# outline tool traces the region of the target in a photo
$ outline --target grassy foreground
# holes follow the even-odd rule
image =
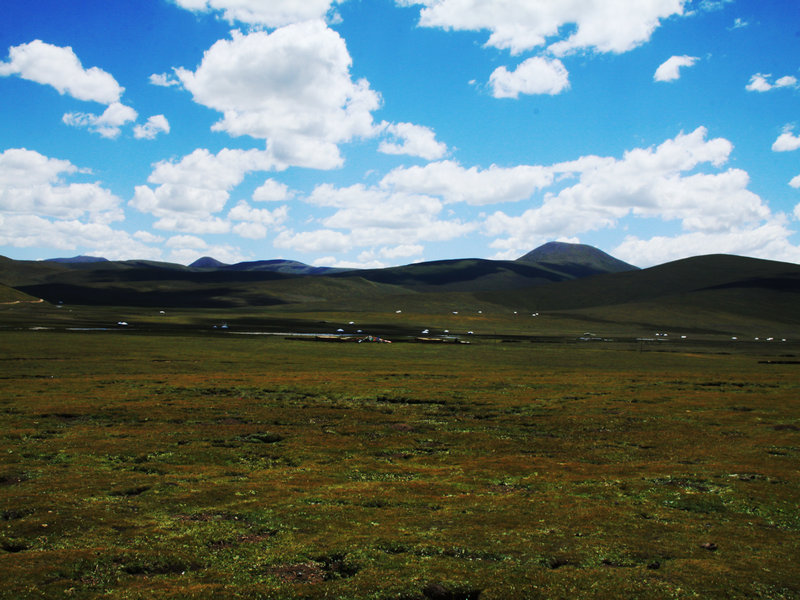
[[[224,599],[367,598],[381,600],[552,598],[800,598],[800,366],[792,358],[716,352],[641,352],[625,345],[484,343],[461,346],[322,344],[267,337],[6,331],[0,343],[0,598]]]

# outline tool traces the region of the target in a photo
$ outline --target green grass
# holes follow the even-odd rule
[[[0,592],[2,598],[212,599],[332,598],[389,600],[439,598],[798,598],[800,587],[796,559],[800,552],[800,405],[800,366],[791,362],[797,346],[781,345],[783,364],[765,364],[779,346],[665,345],[642,353],[637,345],[476,342],[468,346],[314,344],[277,338],[181,333],[144,335],[118,332],[4,331],[0,337]]]

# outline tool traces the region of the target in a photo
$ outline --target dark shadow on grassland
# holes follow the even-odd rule
[[[556,282],[570,279],[572,275],[555,270],[517,263],[510,261],[496,261],[477,259],[459,259],[455,260],[434,261],[406,266],[338,273],[329,277],[342,278],[358,277],[373,282],[405,287],[420,291],[467,291],[513,289],[539,284]]]
[[[232,308],[257,304],[262,306],[283,305],[283,301],[270,295],[246,290],[235,290],[228,287],[191,287],[184,289],[144,290],[129,286],[121,287],[110,285],[96,287],[56,283],[20,287],[21,291],[54,304],[62,303],[95,306],[118,306],[160,308],[182,307],[189,308]]]
[[[800,265],[725,255],[713,255],[680,260],[643,270],[604,275],[517,290],[510,290],[503,294],[481,293],[480,298],[500,304],[522,306],[535,310],[566,310],[649,301],[704,292],[726,292],[719,297],[736,304],[736,293],[748,291],[788,293],[793,296],[800,286]]]

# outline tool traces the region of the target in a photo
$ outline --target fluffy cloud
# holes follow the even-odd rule
[[[207,248],[208,244],[203,240],[197,236],[183,235],[173,236],[166,241],[165,246],[169,248],[178,248],[201,249]]]
[[[276,237],[275,246],[306,253],[345,253],[355,248],[367,248],[373,258],[380,256],[387,258],[394,252],[398,256],[412,250],[416,252],[421,241],[445,241],[459,237],[475,229],[475,225],[454,220],[445,220],[439,217],[443,207],[440,200],[425,195],[394,192],[358,184],[345,188],[337,188],[327,183],[316,187],[305,201],[311,204],[335,209],[332,215],[319,219],[324,229],[299,233],[284,231]]]
[[[157,86],[162,87],[170,87],[177,86],[181,85],[179,81],[165,73],[160,74],[151,74],[149,78],[150,83]]]
[[[557,59],[549,59],[541,57],[533,57],[524,61],[513,71],[509,71],[503,66],[496,69],[490,76],[490,84],[494,98],[517,98],[520,93],[529,95],[540,94],[556,95],[569,88],[569,74],[561,61]]]
[[[785,127],[783,132],[772,145],[772,150],[776,152],[794,151],[800,148],[800,136],[796,136],[792,134],[792,127],[790,126]]]
[[[160,133],[170,133],[170,126],[168,121],[164,115],[155,115],[150,117],[144,125],[137,125],[134,129],[134,136],[138,139],[154,139]]]
[[[79,100],[95,102],[108,106],[102,114],[79,112],[65,113],[61,119],[67,125],[87,129],[106,138],[115,138],[119,136],[122,126],[136,120],[138,115],[134,109],[121,103],[120,99],[124,90],[110,74],[97,67],[85,69],[71,47],[59,47],[38,40],[9,48],[9,61],[0,63],[0,76],[18,75],[22,78],[55,88],[61,94],[67,94]],[[150,123],[142,127],[147,131]]]
[[[231,224],[226,220],[216,217],[199,217],[191,215],[175,214],[166,214],[158,219],[153,225],[157,229],[168,231],[188,232],[198,234],[225,234],[231,231]]]
[[[447,145],[437,141],[434,132],[427,127],[406,123],[390,124],[384,121],[380,126],[385,133],[394,138],[395,141],[382,141],[378,149],[381,153],[392,154],[402,154],[420,157],[429,160],[436,160],[442,158],[447,152]]]
[[[649,266],[688,257],[715,253],[735,254],[791,262],[800,262],[800,248],[791,244],[787,238],[794,233],[787,229],[783,219],[775,218],[755,228],[736,227],[730,230],[713,233],[690,232],[672,237],[657,236],[647,240],[630,237],[611,252],[614,256],[638,266]]]
[[[790,186],[797,189],[800,189],[800,175],[798,175],[793,178],[789,183]],[[798,209],[796,207],[795,212],[796,215],[797,213],[798,215],[798,219],[800,219],[800,213],[799,215],[798,213]]]
[[[236,221],[245,221],[257,223],[267,226],[275,226],[285,222],[288,216],[288,209],[285,205],[271,211],[264,209],[254,209],[246,201],[240,201],[229,213],[229,219]]]
[[[202,12],[221,11],[223,18],[231,22],[236,21],[270,27],[278,27],[304,21],[324,18],[336,0],[267,0],[175,0],[176,4],[181,7],[196,12]]]
[[[234,233],[246,238],[253,239],[261,239],[265,238],[269,230],[280,227],[288,219],[288,207],[284,206],[279,207],[273,210],[259,209],[252,208],[246,201],[240,201],[228,214],[228,220],[239,222],[233,228]]]
[[[396,246],[380,248],[378,251],[379,256],[386,259],[393,260],[400,258],[407,258],[421,255],[424,249],[422,245],[416,244],[405,244]]]
[[[161,258],[161,250],[148,245],[125,231],[115,229],[103,222],[91,222],[87,223],[76,220],[51,220],[33,215],[16,215],[4,216],[0,213],[0,245],[22,248],[27,247],[53,248],[66,251],[105,257],[111,260],[119,260],[135,258],[157,260]]]
[[[257,202],[276,202],[285,201],[291,198],[294,194],[289,189],[287,185],[272,179],[267,179],[264,183],[256,189],[253,193],[252,199]]]
[[[792,76],[784,76],[776,80],[774,83],[770,81],[772,74],[765,74],[757,73],[752,76],[746,88],[748,91],[765,92],[779,88],[794,87],[798,87],[798,80]]]
[[[415,262],[420,261],[422,253],[424,249],[422,245],[414,244],[402,244],[404,245],[382,247],[365,250],[359,253],[356,261],[349,261],[337,260],[332,257],[322,260],[328,262],[321,262],[318,264],[343,268],[365,269],[378,268],[383,268],[387,266],[386,260],[396,264],[398,260],[406,262],[412,257],[415,257]]]
[[[164,238],[156,235],[151,232],[141,230],[134,233],[133,236],[135,239],[146,244],[157,244],[163,242]]]
[[[404,194],[391,194],[375,188],[368,188],[360,184],[344,188],[335,188],[327,183],[316,187],[307,200],[311,204],[338,209],[334,215],[323,220],[323,224],[329,228],[359,230],[372,229],[419,230],[426,227],[443,209],[440,201],[429,196]]]
[[[273,245],[277,248],[285,248],[300,252],[314,254],[323,252],[330,253],[348,252],[353,245],[349,236],[341,232],[330,230],[320,230],[296,233],[288,230],[281,233],[275,238]]]
[[[481,205],[504,202],[513,202],[528,198],[536,191],[552,184],[554,176],[552,169],[539,166],[521,166],[506,168],[493,165],[483,171],[475,167],[465,168],[453,161],[441,161],[422,166],[405,167],[397,168],[385,176],[381,182],[381,188],[394,190],[398,192],[438,196],[448,203],[463,202],[473,205]]]
[[[123,218],[119,207],[120,199],[96,183],[65,183],[62,178],[79,173],[79,169],[68,161],[49,158],[37,152],[24,149],[9,149],[0,154],[0,213],[11,215],[36,215],[67,220],[74,220],[85,217],[96,223],[108,223]]]
[[[225,116],[212,127],[236,137],[244,135],[266,140],[268,151],[284,165],[329,169],[342,165],[338,144],[360,137],[368,137],[377,134],[371,113],[380,106],[380,98],[366,80],[353,81],[350,75],[351,59],[343,39],[321,21],[310,21],[287,26],[270,33],[258,31],[245,35],[235,31],[231,40],[219,40],[208,50],[196,72],[177,68],[176,75],[198,103],[221,112]]]
[[[277,166],[267,152],[255,150],[238,150],[224,149],[215,155],[204,149],[198,149],[177,162],[165,161],[157,163],[147,182],[158,187],[140,186],[135,187],[135,195],[130,204],[141,212],[149,213],[159,218],[155,226],[159,228],[190,233],[224,233],[230,229],[229,223],[213,216],[223,210],[229,198],[230,191],[241,183],[248,172],[272,170]]]
[[[175,263],[190,264],[203,256],[212,256],[221,262],[231,264],[239,262],[246,259],[239,250],[239,249],[229,245],[210,245],[204,240],[196,236],[184,235],[170,237],[164,245],[171,249],[168,259]]]
[[[116,102],[109,106],[101,115],[97,115],[88,113],[68,113],[63,116],[63,122],[68,125],[75,127],[85,127],[96,133],[100,134],[103,137],[112,139],[118,137],[121,132],[122,126],[137,119],[138,115],[135,110],[120,103]]]
[[[527,0],[395,0],[400,6],[423,5],[420,15],[420,26],[458,30],[491,31],[487,45],[508,50],[515,54],[546,45],[549,39],[557,39],[548,47],[553,54],[560,55],[576,50],[591,49],[600,52],[626,52],[647,41],[663,19],[676,15],[683,15],[687,0],[638,0],[634,2],[623,0],[573,0],[569,2],[531,2]]]
[[[556,193],[547,193],[540,205],[515,216],[499,211],[487,218],[484,232],[497,238],[491,246],[506,253],[521,252],[529,248],[532,240],[545,240],[560,236],[575,236],[581,233],[617,225],[622,218],[655,218],[668,221],[679,221],[683,229],[698,239],[715,240],[728,231],[748,231],[773,218],[768,208],[757,195],[747,190],[750,178],[743,170],[731,169],[717,173],[690,173],[702,164],[720,167],[727,161],[732,149],[730,142],[721,138],[708,140],[706,129],[700,128],[689,134],[682,134],[654,148],[635,149],[625,153],[622,159],[585,157],[573,162],[554,165],[552,171],[559,174],[561,183],[577,177],[577,181]],[[641,259],[633,263],[643,264]]]
[[[654,81],[665,82],[679,79],[680,75],[680,68],[685,67],[690,67],[694,65],[699,58],[686,55],[681,56],[673,56],[659,66],[654,75]]]
[[[71,47],[59,47],[37,40],[32,42],[9,48],[9,62],[0,63],[0,76],[18,75],[24,79],[53,87],[61,94],[67,94],[79,100],[96,102],[109,105],[119,101],[124,88],[120,87],[112,75],[96,67],[85,69]]]

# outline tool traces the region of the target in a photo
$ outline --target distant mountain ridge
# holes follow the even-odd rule
[[[18,261],[0,257],[0,283],[49,302],[95,305],[189,307],[261,306],[301,302],[328,302],[334,297],[337,302],[367,305],[374,300],[405,294],[422,294],[421,298],[432,298],[435,293],[501,293],[605,274],[631,267],[595,249],[566,244],[554,244],[540,250],[549,262],[534,262],[530,253],[517,262],[469,258],[433,261],[379,269],[348,269],[309,266],[298,261],[280,259],[242,262],[230,265],[208,256],[196,260],[191,266],[146,260],[109,261],[95,258],[91,260]]]
[[[255,271],[272,272],[299,275],[318,275],[327,274],[344,271],[344,269],[333,268],[329,267],[314,267],[298,261],[281,259],[250,261],[241,262],[233,264],[229,264],[223,263],[211,257],[202,257],[189,265],[190,268],[214,269],[222,269],[232,271]]]
[[[583,277],[594,274],[622,272],[639,269],[589,245],[560,242],[549,242],[512,261],[520,264],[539,266],[546,265],[562,273],[566,273],[574,277]],[[385,270],[412,269],[419,265],[441,265],[461,263],[465,260],[482,261],[488,263],[500,263],[508,261],[494,261],[483,259],[454,259],[428,262],[382,269],[348,269],[332,267],[314,267],[296,260],[276,259],[245,261],[233,264],[225,263],[209,256],[203,256],[187,266],[191,269],[221,269],[233,271],[260,271],[299,275],[325,275],[348,272],[374,273]],[[75,257],[46,259],[45,262],[73,265],[82,265],[115,262],[119,263],[156,266],[169,268],[171,263],[156,262],[140,260],[112,261],[102,257],[80,255]],[[182,265],[175,265],[175,268],[187,268]]]
[[[104,262],[108,262],[107,258],[100,257],[88,256],[82,255],[66,258],[58,258],[46,259],[45,262],[49,262],[69,264],[82,264]]]

